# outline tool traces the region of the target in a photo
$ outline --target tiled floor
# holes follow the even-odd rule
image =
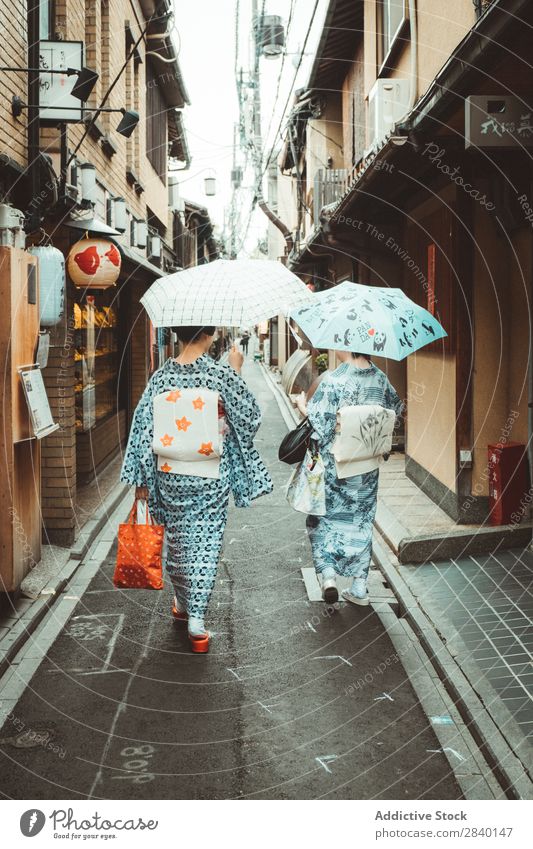
[[[410,588],[436,625],[442,624],[442,633],[446,633],[446,622],[450,623],[459,634],[473,658],[520,726],[524,734],[533,744],[533,552],[512,550],[492,554],[436,563],[431,562],[415,567],[404,567]]]

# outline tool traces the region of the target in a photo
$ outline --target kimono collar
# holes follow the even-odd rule
[[[174,357],[169,357],[164,364],[163,368],[166,370],[179,369],[177,370],[189,369],[193,369],[199,366],[206,365],[208,358],[208,354],[204,354],[199,357],[193,362],[188,364],[182,364],[178,363]]]
[[[373,375],[376,371],[376,366],[372,363],[370,363],[368,368],[362,369],[356,366],[349,362],[344,362],[335,370],[334,374],[341,376],[346,374],[349,372],[355,373],[359,376]]]

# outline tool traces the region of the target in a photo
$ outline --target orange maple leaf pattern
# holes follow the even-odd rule
[[[174,402],[180,398],[181,398],[181,392],[178,390],[172,390],[166,397],[165,401],[166,400],[170,402]]]
[[[188,427],[191,426],[192,422],[188,420],[187,420],[186,416],[183,416],[182,418],[178,420],[178,419],[175,420],[177,427],[179,431],[187,431]]]
[[[174,437],[171,436],[167,434],[164,435],[164,436],[160,438],[160,442],[161,441],[163,446],[169,446],[172,444]]]
[[[204,400],[200,397],[196,398],[198,399],[193,400],[193,409],[198,410],[202,411],[205,404]]]
[[[206,456],[210,456],[210,455],[215,452],[213,451],[212,442],[206,442],[208,443],[203,443],[197,453],[199,453]]]
[[[161,468],[160,470],[167,473],[171,471],[172,469],[172,468],[169,464],[165,462],[165,464],[161,466]]]

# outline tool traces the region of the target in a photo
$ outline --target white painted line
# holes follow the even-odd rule
[[[327,773],[332,774],[332,770],[328,766],[327,764],[337,759],[338,755],[324,755],[326,756],[315,757],[315,759],[320,765]]]
[[[322,656],[312,657],[311,660],[334,659],[338,659],[340,660],[347,665],[351,667],[352,663],[348,660],[342,656],[338,655],[331,655],[329,656]]]
[[[394,702],[394,698],[390,696],[390,694],[384,692],[382,695],[374,698],[374,701],[387,700]]]
[[[458,752],[454,749],[450,747],[442,747],[444,748],[437,749],[425,750],[429,753],[444,753],[448,752],[454,755],[460,762],[464,762],[466,759]]]

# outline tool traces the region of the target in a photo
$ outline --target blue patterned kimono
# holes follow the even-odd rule
[[[203,618],[214,585],[227,517],[229,494],[233,493],[236,506],[245,507],[258,497],[273,490],[271,479],[252,442],[260,424],[261,414],[258,405],[243,379],[229,366],[214,361],[206,354],[191,364],[181,365],[172,357],[152,375],[135,411],[121,473],[121,480],[132,485],[147,487],[149,508],[154,519],[165,526],[166,567],[175,589],[180,608],[192,616]],[[227,429],[224,438],[219,479],[212,479],[189,475],[172,474],[157,470],[157,459],[152,449],[153,431],[153,398],[168,389],[202,387],[217,391],[224,406]]]
[[[396,411],[397,416],[401,411],[402,403],[385,374],[373,364],[367,369],[360,369],[347,361],[323,378],[307,406],[309,419],[318,438],[321,454],[325,465],[326,515],[322,517],[308,516],[307,525],[316,570],[319,574],[327,567],[333,567],[339,575],[353,577],[367,577],[371,561],[373,523],[376,511],[379,469],[344,479],[337,479],[335,463],[331,450],[337,422],[337,411],[343,406],[377,404]]]

